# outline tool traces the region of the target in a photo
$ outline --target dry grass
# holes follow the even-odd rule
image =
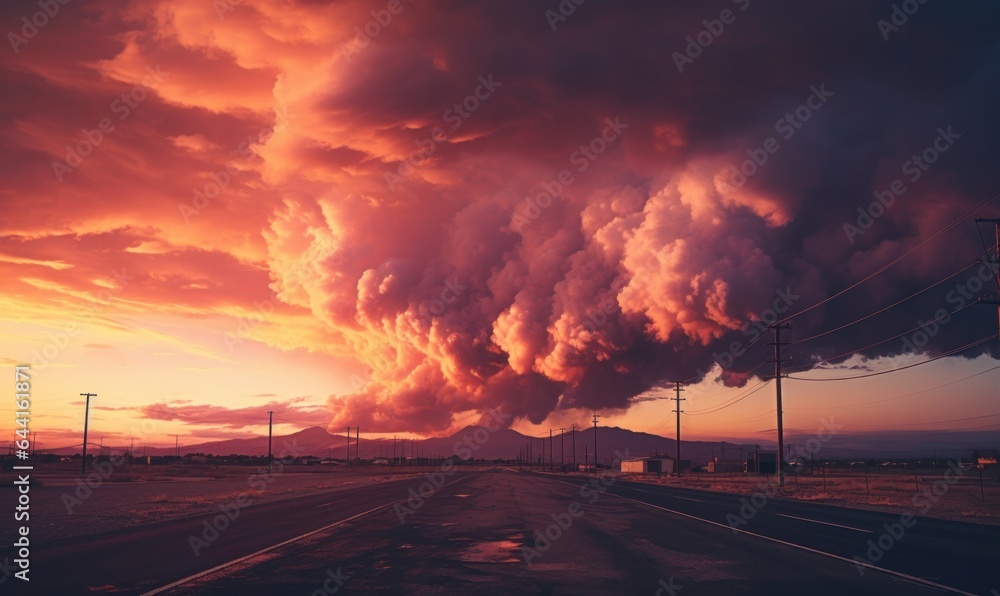
[[[946,479],[943,468],[933,473],[918,473],[916,480],[911,472],[869,470],[867,484],[864,471],[849,469],[827,470],[825,479],[820,471],[788,477],[785,487],[778,490],[772,478],[748,476],[738,474],[717,476],[706,473],[692,473],[681,477],[635,478],[641,481],[720,492],[748,495],[758,491],[773,493],[780,498],[895,513],[911,513],[923,516],[993,525],[1000,525],[1000,479],[994,470],[984,476],[981,489],[978,470],[966,470],[961,478],[951,473]],[[947,488],[938,498],[934,495],[935,484],[939,492]]]

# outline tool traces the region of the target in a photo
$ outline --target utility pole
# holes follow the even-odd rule
[[[360,462],[359,446],[360,444],[360,427],[356,427],[355,455],[356,461]]]
[[[597,435],[597,431],[598,415],[594,414],[593,418],[594,428],[594,436],[595,446],[594,457],[595,469],[594,471],[596,476],[597,470],[598,460]]]
[[[171,436],[175,436],[175,457],[180,457],[179,438],[180,435],[169,435]]]
[[[775,341],[768,344],[774,346],[775,352],[773,360],[775,367],[776,393],[777,425],[777,466],[778,486],[784,486],[784,458],[783,447],[784,443],[783,432],[783,418],[781,384],[782,375],[781,372],[781,347],[789,344],[782,341],[781,332],[784,329],[791,329],[791,323],[776,323],[768,326],[772,331]]]
[[[86,397],[85,418],[85,423],[83,443],[83,459],[81,467],[81,473],[86,474],[87,448],[88,429],[89,415],[89,402],[91,397],[96,397],[97,394],[87,393],[83,393],[79,395]]]
[[[993,223],[995,227],[996,239],[995,256],[991,259],[988,254],[985,255],[988,263],[990,263],[991,267],[995,276],[998,289],[998,293],[997,300],[981,300],[982,303],[989,304],[994,304],[998,305],[998,332],[1000,332],[1000,219],[982,219],[976,218],[977,230],[980,223]]]
[[[573,471],[578,473],[577,458],[577,453],[575,449],[576,424],[574,423],[572,426],[573,435],[572,436],[573,465]]]
[[[346,454],[345,459],[348,465],[352,464],[351,463],[350,452],[351,427],[349,425],[347,428],[347,433],[346,437],[347,439],[346,450]]]
[[[553,445],[553,431],[554,430],[550,429],[550,463],[549,470],[552,471],[554,466]]]
[[[674,399],[676,404],[676,409],[673,411],[677,413],[676,426],[676,471],[679,478],[681,474],[681,419],[680,415],[682,412],[680,405],[680,401],[684,401],[686,400],[680,397],[681,390],[682,391],[680,382],[676,382],[675,387],[676,395]]]
[[[565,428],[560,428],[561,434],[560,433],[561,441],[561,463],[560,467],[561,471],[565,472],[564,442]]]
[[[269,417],[269,423],[268,446],[268,474],[270,475],[271,471],[273,455],[272,457],[272,438],[273,416],[273,411],[268,411]]]

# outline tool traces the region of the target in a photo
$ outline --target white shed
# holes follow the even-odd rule
[[[621,463],[621,471],[624,473],[649,474],[668,474],[674,472],[674,459],[664,456],[650,456],[623,460]]]

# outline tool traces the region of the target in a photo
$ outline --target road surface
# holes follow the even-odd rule
[[[422,481],[412,479],[245,507],[213,541],[204,529],[217,516],[199,516],[38,546],[32,571],[34,588],[50,593],[277,594],[379,593],[384,594],[775,594],[989,594],[1000,585],[1000,528],[923,518],[901,523],[900,516],[802,503],[740,496],[627,482],[499,470],[452,474],[444,487],[417,497]],[[885,552],[867,552],[881,540]]]

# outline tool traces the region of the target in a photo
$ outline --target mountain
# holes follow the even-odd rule
[[[469,426],[449,436],[419,440],[360,439],[360,458],[403,456],[472,457],[479,459],[512,459],[530,452],[535,462],[539,459],[572,462],[574,442],[577,462],[593,461],[595,430],[591,428],[567,432],[564,437],[553,431],[551,442],[548,435],[531,437],[510,429],[500,429],[492,432],[483,427]],[[890,431],[876,434],[839,434],[819,443],[815,435],[785,434],[793,454],[801,451],[808,442],[818,446],[815,458],[908,457],[927,457],[933,455],[942,458],[968,457],[973,449],[996,448],[1000,443],[1000,434],[995,431],[977,432],[937,432],[933,433],[919,432]],[[675,455],[676,441],[672,438],[615,427],[598,427],[596,434],[601,464],[609,463],[620,454],[627,457],[639,457],[654,454]],[[347,457],[347,442],[344,435],[330,433],[321,427],[312,427],[287,435],[273,437],[272,452],[276,457],[310,455],[343,459]],[[740,443],[708,441],[681,441],[681,456],[698,466],[713,459],[736,461],[754,448],[754,441],[739,439]],[[198,453],[214,455],[267,455],[268,437],[262,436],[246,439],[232,439],[181,446],[181,454]],[[174,447],[143,449],[147,455],[174,455]],[[77,447],[53,450],[59,455],[71,455],[80,451]],[[774,450],[774,441],[759,441],[761,450]],[[351,458],[355,453],[355,442],[351,437]]]

